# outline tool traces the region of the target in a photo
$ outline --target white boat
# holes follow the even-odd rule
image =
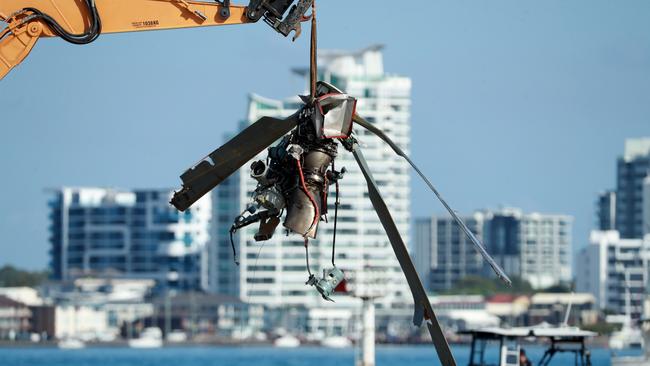
[[[346,337],[338,336],[333,336],[325,338],[320,342],[321,346],[329,348],[347,348],[352,346],[352,342]]]
[[[185,332],[176,330],[169,333],[167,337],[167,341],[171,343],[180,343],[187,342],[188,338],[186,333]]]
[[[631,295],[629,285],[629,272],[625,273],[626,292],[625,299],[626,303],[625,308],[626,313],[623,317],[624,321],[621,330],[612,333],[609,340],[609,346],[611,349],[618,350],[632,348],[643,348],[643,332],[637,327],[633,327],[631,313]]]
[[[295,348],[299,346],[300,346],[300,340],[293,336],[289,334],[288,334],[276,339],[274,342],[274,346],[280,348]]]
[[[140,338],[128,340],[129,347],[134,348],[142,349],[157,348],[161,348],[163,345],[162,332],[159,328],[155,327],[151,327],[149,328],[145,328],[141,334]]]
[[[74,338],[66,338],[61,340],[57,343],[57,347],[60,349],[70,350],[81,349],[85,348],[85,343],[82,341],[78,339]]]
[[[641,330],[637,328],[633,328],[626,323],[621,330],[613,332],[609,340],[609,347],[612,349],[617,350],[633,348],[643,348],[643,339]]]
[[[612,357],[611,362],[611,366],[650,366],[650,360],[644,356],[640,356],[636,357],[627,356],[629,357]]]
[[[650,330],[648,326],[650,323],[650,319],[642,319],[641,322],[643,330],[639,330],[643,337],[644,353],[640,356],[613,356],[611,360],[612,366],[650,366]],[[610,342],[611,345],[611,339]]]

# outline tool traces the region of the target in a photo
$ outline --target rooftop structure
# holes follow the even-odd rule
[[[595,297],[589,293],[537,293],[531,297],[528,315],[530,324],[538,324],[544,322],[551,324],[563,325],[566,320],[567,325],[588,325],[596,323],[598,319],[598,310],[596,304]]]
[[[623,157],[625,161],[632,161],[638,158],[642,158],[650,155],[650,137],[644,137],[646,138],[627,139],[625,142],[625,152]]]
[[[0,295],[0,340],[14,340],[21,336],[25,336],[29,332],[30,328],[29,319],[30,321],[31,313],[27,305],[4,296]]]
[[[38,291],[36,289],[29,287],[2,287],[0,290],[0,296],[4,296],[10,299],[24,304],[30,306],[37,306],[42,305],[43,301],[39,295]]]

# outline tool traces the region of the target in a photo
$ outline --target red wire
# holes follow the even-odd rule
[[[301,182],[302,188],[314,207],[315,211],[314,219],[310,227],[307,232],[302,236],[306,237],[316,224],[320,215],[319,209],[317,204],[313,196],[307,187],[305,181],[301,164],[300,159],[296,159]]]

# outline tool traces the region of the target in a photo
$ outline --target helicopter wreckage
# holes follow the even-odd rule
[[[335,290],[344,278],[344,273],[332,261],[333,267],[325,270],[322,278],[313,274],[309,267],[309,240],[317,237],[319,224],[326,218],[330,186],[334,186],[336,192],[333,249],[335,244],[339,186],[339,181],[345,176],[345,168],[337,170],[335,163],[340,147],[353,155],[366,181],[371,202],[389,239],[413,295],[415,306],[413,325],[420,326],[425,320],[441,361],[446,365],[455,365],[455,361],[401,236],[375,181],[353,131],[354,124],[366,129],[387,143],[397,155],[405,159],[425,182],[491,267],[499,278],[510,285],[510,280],[467,226],[413,162],[385,133],[356,113],[356,99],[330,84],[320,81],[316,85],[315,97],[303,96],[303,107],[286,119],[264,117],[251,125],[181,175],[183,186],[170,201],[177,209],[184,211],[265,149],[268,153],[266,160],[256,160],[250,166],[250,176],[258,183],[249,206],[234,221],[230,230],[231,237],[239,229],[256,223],[260,225],[254,238],[257,242],[270,239],[282,220],[285,230],[304,237],[308,276],[306,285],[314,286],[323,298],[330,301]],[[236,250],[233,242],[233,254],[237,262]]]

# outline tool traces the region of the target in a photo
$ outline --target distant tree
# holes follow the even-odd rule
[[[501,286],[509,290],[509,292],[515,294],[531,294],[535,292],[531,284],[527,281],[519,277],[512,277],[512,287],[509,288],[504,285]]]
[[[455,295],[456,294],[469,294],[484,295],[496,292],[496,285],[492,279],[485,278],[477,276],[468,276],[456,282],[452,288],[442,292],[445,294]]]
[[[0,287],[20,287],[24,286],[31,287],[35,287],[39,285],[49,277],[47,271],[29,271],[21,270],[9,265],[0,268]]]
[[[455,294],[472,294],[488,296],[497,293],[524,294],[532,294],[534,291],[530,283],[525,280],[518,277],[512,277],[512,287],[508,286],[500,280],[495,278],[488,278],[477,276],[468,276],[455,283],[452,289],[441,292],[444,294],[454,295]]]
[[[615,331],[617,331],[621,329],[621,324],[612,324],[604,322],[600,322],[594,324],[582,326],[582,329],[595,332],[601,335],[608,335]]]
[[[621,314],[619,312],[609,308],[605,308],[603,311],[603,315],[607,316],[608,315],[617,315]]]
[[[573,284],[559,283],[554,285],[547,288],[542,289],[538,292],[551,293],[569,293],[573,291]]]

